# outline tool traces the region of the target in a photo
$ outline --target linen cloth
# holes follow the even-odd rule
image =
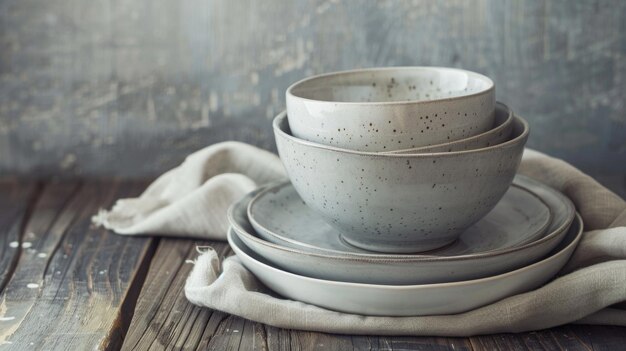
[[[626,301],[626,202],[585,174],[563,161],[526,149],[519,172],[541,181],[561,191],[573,201],[584,221],[585,233],[575,253],[557,278],[536,290],[514,296],[468,312],[455,315],[408,317],[365,316],[336,312],[273,295],[245,268],[237,257],[231,256],[221,262],[216,252],[209,248],[199,255],[185,285],[185,296],[193,303],[278,327],[336,333],[358,334],[468,336],[479,334],[537,330],[572,322],[626,326],[626,312],[618,303]],[[272,153],[239,142],[226,142],[207,147],[191,155],[178,167],[160,176],[139,198],[119,200],[110,211],[101,210],[92,221],[123,235],[151,235],[160,233],[172,236],[218,240],[225,240],[228,224],[225,214],[229,205],[257,186],[286,177],[280,160]]]

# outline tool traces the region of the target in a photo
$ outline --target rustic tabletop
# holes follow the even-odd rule
[[[185,299],[183,292],[184,282],[193,265],[185,262],[196,257],[195,245],[210,245],[223,255],[230,255],[231,251],[226,243],[150,237],[125,237],[91,226],[90,217],[100,208],[109,207],[116,198],[134,196],[144,189],[146,182],[93,181],[31,182],[8,179],[0,182],[0,349],[48,349],[71,350],[100,349],[124,349],[153,350],[171,348],[225,350],[235,349],[282,350],[299,349],[342,350],[362,349],[377,350],[516,350],[533,349],[616,350],[626,347],[626,327],[569,325],[530,333],[489,335],[466,338],[363,336],[337,335],[274,328],[220,312],[194,306]],[[623,196],[626,192],[626,179],[623,175],[600,178]]]

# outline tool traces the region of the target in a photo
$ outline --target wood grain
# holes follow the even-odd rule
[[[601,351],[618,350],[626,349],[626,328],[621,327],[607,326],[572,325],[561,327],[568,333],[579,342],[584,345],[587,350]],[[562,328],[557,328],[558,330]]]
[[[128,309],[134,307],[132,288],[139,289],[142,281],[142,266],[147,266],[152,250],[152,238],[135,238],[120,236],[91,226],[90,219],[99,207],[109,207],[116,198],[137,195],[143,185],[127,183],[121,185],[110,182],[97,182],[80,185],[63,183],[47,185],[35,206],[31,218],[25,226],[24,242],[31,242],[31,248],[24,248],[13,274],[1,296],[3,323],[0,334],[1,343],[11,345],[12,349],[63,349],[67,350],[98,349],[114,349],[119,347],[127,325],[123,319],[130,318]]]
[[[474,350],[577,350],[586,351],[593,350],[597,351],[602,350],[620,350],[626,348],[626,328],[607,326],[567,325],[563,326],[535,332],[512,334],[505,334],[478,336],[470,338],[471,344]]]
[[[14,179],[5,179],[0,182],[0,292],[2,292],[14,270],[21,252],[20,248],[22,243],[22,228],[25,221],[30,217],[32,210],[32,203],[34,203],[39,191],[40,186],[33,182],[19,182]],[[0,308],[0,315],[2,312],[2,308]]]
[[[32,215],[25,224],[24,228],[20,228],[21,238],[20,237],[21,246],[15,250],[21,254],[15,268],[11,273],[11,277],[1,295],[3,321],[1,322],[0,343],[10,342],[9,337],[16,331],[39,297],[39,293],[51,255],[57,247],[67,227],[77,214],[77,209],[85,205],[85,199],[80,203],[71,203],[69,211],[64,211],[67,204],[79,187],[75,182],[68,184],[59,184],[46,187],[39,198],[33,201]]]
[[[226,243],[207,243],[185,240],[164,238],[160,242],[154,256],[144,284],[138,299],[128,333],[125,338],[122,350],[154,350],[183,347],[193,349],[197,347],[205,340],[211,340],[226,317],[223,313],[215,312],[192,305],[186,299],[183,292],[184,283],[193,265],[185,261],[194,259],[199,254],[196,250],[197,245],[211,245],[219,252],[225,254],[229,249]]]

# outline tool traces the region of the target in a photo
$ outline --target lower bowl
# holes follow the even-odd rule
[[[372,152],[359,152],[327,146],[302,140],[291,135],[285,112],[276,117],[273,124],[279,155],[296,190],[308,206],[320,214],[328,223],[337,228],[347,242],[355,246],[373,251],[396,253],[404,253],[426,251],[443,246],[455,240],[464,230],[488,213],[502,197],[511,183],[519,165],[529,130],[528,124],[518,116],[514,118],[511,140],[494,146],[473,150],[444,153],[410,154],[383,154]]]

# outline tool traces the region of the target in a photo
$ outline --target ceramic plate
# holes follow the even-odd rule
[[[289,181],[267,188],[256,195],[248,205],[247,213],[252,226],[261,237],[272,242],[311,252],[339,254],[368,254],[372,253],[344,242],[336,228],[331,226],[319,215],[308,207],[300,197]],[[543,235],[551,219],[551,210],[542,200],[516,181],[492,211],[462,234],[459,239],[446,247],[421,254],[441,256],[457,256],[506,249],[532,241]]]
[[[291,273],[275,267],[263,259],[244,244],[232,229],[228,234],[228,241],[242,263],[262,282],[272,290],[288,298],[343,312],[365,315],[398,316],[453,314],[461,313],[499,300],[503,298],[528,291],[540,286],[556,275],[572,254],[582,235],[582,221],[578,215],[559,246],[545,258],[537,262],[519,269],[486,278],[449,283],[418,285],[381,285],[363,284],[317,279]]]
[[[542,198],[554,214],[546,234],[537,240],[512,248],[488,252],[453,256],[376,254],[360,253],[326,253],[294,248],[284,244],[270,242],[260,237],[255,231],[248,219],[247,208],[251,199],[264,189],[259,189],[249,194],[230,208],[228,212],[228,218],[234,230],[245,244],[257,254],[277,266],[294,273],[323,279],[372,284],[419,284],[447,282],[480,278],[502,273],[518,268],[541,259],[561,241],[574,217],[574,207],[568,199],[558,192],[536,181],[520,176],[515,181]]]

